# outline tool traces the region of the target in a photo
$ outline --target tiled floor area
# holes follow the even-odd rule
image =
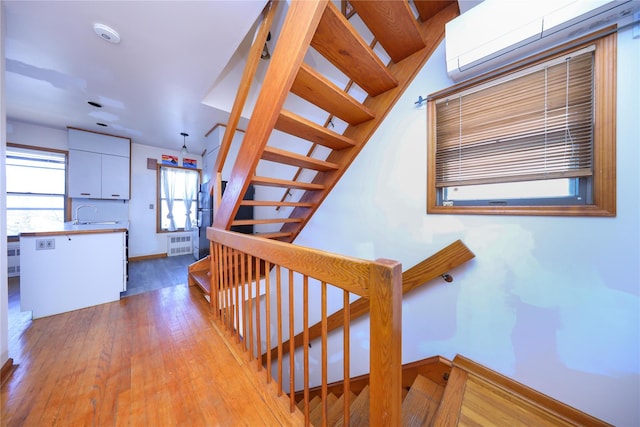
[[[121,297],[124,297],[167,287],[181,285],[187,286],[187,276],[188,266],[195,261],[193,256],[191,254],[168,257],[165,257],[141,261],[129,262],[129,278],[126,292],[121,293]]]

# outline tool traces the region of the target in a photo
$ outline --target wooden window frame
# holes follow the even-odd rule
[[[427,213],[436,214],[478,214],[501,215],[562,216],[600,216],[611,217],[616,215],[616,115],[617,83],[617,34],[614,28],[608,28],[597,33],[566,44],[552,50],[519,62],[510,67],[506,67],[491,75],[491,79],[540,63],[565,54],[570,50],[580,49],[594,43],[596,47],[594,62],[594,95],[593,176],[592,180],[593,190],[593,203],[586,205],[548,205],[514,206],[505,205],[493,206],[443,206],[437,204],[437,195],[435,167],[436,161],[435,155],[436,141],[435,110],[437,99],[488,81],[488,77],[482,76],[430,95],[427,106],[427,140],[428,144],[427,155]]]

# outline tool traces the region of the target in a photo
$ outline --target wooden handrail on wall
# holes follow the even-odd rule
[[[322,384],[326,398],[327,374],[327,336],[328,332],[327,295],[329,286],[343,292],[343,304],[348,304],[350,294],[356,294],[366,301],[370,314],[370,348],[375,350],[370,353],[370,398],[376,405],[371,405],[369,417],[371,425],[401,425],[402,374],[401,369],[401,314],[402,278],[401,264],[395,261],[385,260],[369,261],[347,257],[285,243],[210,227],[206,232],[212,248],[211,265],[212,277],[211,304],[219,323],[229,332],[257,371],[262,371],[262,340],[267,342],[266,348],[271,348],[270,341],[275,336],[277,350],[273,361],[277,367],[277,378],[272,378],[271,369],[264,369],[267,383],[276,382],[281,393],[283,385],[283,371],[288,369],[291,412],[296,410],[294,381],[300,374],[292,370],[295,365],[303,366],[304,389],[306,398],[304,407],[305,419],[309,419],[309,351],[306,345],[302,362],[290,358],[289,366],[284,365],[284,328],[288,328],[289,336],[295,335],[294,314],[300,309],[294,303],[294,297],[302,296],[303,342],[309,342],[308,319],[310,290],[320,289],[322,364]],[[342,348],[347,373],[349,364],[349,346],[347,341]],[[346,309],[341,325],[348,331],[350,318]],[[267,273],[261,282],[258,271],[263,263]],[[260,294],[264,294],[264,306],[258,303]],[[268,351],[267,366],[271,366],[272,358]],[[344,404],[347,418],[349,405]],[[282,298],[288,286],[288,297]],[[264,339],[259,335],[267,331]],[[290,347],[290,354],[295,354]]]
[[[425,284],[433,279],[441,276],[458,266],[476,257],[460,239],[456,241],[419,263],[402,273],[402,293],[404,294],[412,290]],[[349,309],[351,321],[368,313],[369,306],[366,300],[362,299],[357,299],[350,304]],[[333,314],[328,317],[328,332],[335,330],[342,326],[341,320],[344,314],[342,309]],[[322,323],[317,323],[309,328],[309,340],[313,340],[321,337]],[[303,337],[301,333],[294,337],[293,349],[298,348],[303,344]],[[288,354],[289,341],[284,342],[284,352]],[[267,354],[263,354],[263,363],[267,363]],[[271,357],[273,357],[277,349],[273,348],[271,351]]]

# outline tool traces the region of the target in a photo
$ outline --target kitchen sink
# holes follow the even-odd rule
[[[83,221],[78,223],[80,225],[114,225],[119,223],[119,221]]]

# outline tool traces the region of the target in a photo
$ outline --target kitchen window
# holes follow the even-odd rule
[[[615,173],[616,33],[576,46],[505,74],[469,85],[460,85],[430,96],[428,104],[428,180],[427,209],[428,213],[615,216]]]
[[[66,153],[62,151],[42,149],[7,143],[6,154],[7,236],[16,237],[23,231],[56,227],[63,223],[65,218],[66,182]]]
[[[196,219],[197,201],[197,196],[200,178],[200,171],[198,170],[169,166],[159,166],[157,175],[158,185],[157,184],[158,191],[157,200],[158,210],[157,227],[159,232],[187,231],[197,227]]]

